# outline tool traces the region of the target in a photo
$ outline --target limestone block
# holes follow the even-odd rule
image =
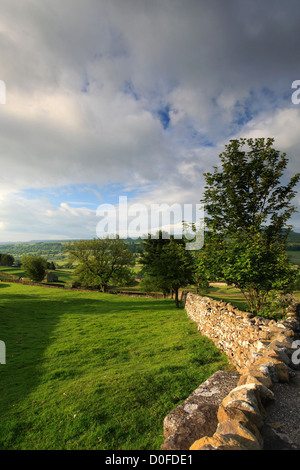
[[[267,367],[262,366],[258,367],[260,368],[250,367],[245,374],[245,376],[249,375],[253,377],[263,384],[263,385],[269,389],[272,389],[273,385],[273,382],[270,375],[269,370]],[[238,384],[243,386],[243,383]]]
[[[197,388],[184,402],[179,405],[166,416],[164,420],[164,435],[166,439],[161,446],[163,450],[186,450],[195,440],[205,436],[212,436],[217,428],[218,422],[217,416],[218,408],[224,398],[236,385],[239,379],[239,375],[231,372],[217,371],[206,381]]]
[[[218,411],[218,419],[219,423],[230,420],[237,421],[247,429],[256,437],[259,442],[261,441],[261,436],[258,428],[244,412],[238,409],[232,408],[225,408],[221,404]]]
[[[261,357],[252,365],[256,366],[263,365],[267,365],[269,369],[274,368],[276,372],[276,376],[277,376],[275,381],[284,382],[288,382],[289,380],[289,369],[287,365],[282,361],[277,359],[277,358],[265,355]]]
[[[240,410],[244,412],[247,417],[259,428],[262,424],[265,411],[262,405],[259,394],[258,390],[254,384],[248,384],[239,386],[234,389],[226,396],[222,402],[223,408],[235,408]]]
[[[261,450],[263,442],[261,437],[257,438],[250,430],[243,426],[240,422],[233,420],[224,421],[218,425],[216,432],[214,436],[220,436],[223,440],[227,441],[228,438],[232,439],[240,444],[244,447],[249,450]]]
[[[228,436],[224,438],[215,435],[212,437],[204,437],[194,442],[190,448],[190,450],[244,450],[248,449],[242,445],[239,441],[233,439]]]
[[[259,392],[261,401],[263,405],[266,405],[271,403],[275,400],[275,396],[271,389],[265,385],[256,377],[249,374],[241,376],[237,386],[251,384],[256,386]],[[272,383],[270,379],[270,385],[272,385]]]

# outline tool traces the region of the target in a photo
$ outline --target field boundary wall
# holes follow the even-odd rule
[[[213,341],[220,351],[226,354],[229,360],[234,366],[238,374],[237,383],[233,381],[233,388],[228,392],[222,394],[222,381],[225,377],[220,374],[220,380],[209,380],[204,388],[206,396],[212,395],[218,391],[220,398],[216,411],[216,424],[213,431],[206,435],[207,423],[203,427],[195,425],[203,407],[203,393],[193,393],[185,402],[170,413],[164,420],[165,440],[162,449],[176,449],[176,443],[180,441],[180,433],[187,432],[187,427],[194,426],[198,434],[193,436],[193,443],[187,447],[191,450],[263,450],[263,440],[261,431],[266,415],[266,410],[269,404],[274,402],[275,398],[273,387],[276,382],[287,383],[293,376],[293,358],[299,345],[300,324],[299,319],[300,304],[296,299],[289,308],[285,319],[277,321],[259,317],[253,317],[250,313],[242,311],[228,303],[190,293],[186,293],[185,306],[188,317],[197,323],[199,332]],[[183,424],[182,420],[182,412],[185,408],[191,411]],[[180,417],[180,427],[177,422]],[[213,382],[213,387],[208,385]],[[177,449],[183,450],[182,446]]]

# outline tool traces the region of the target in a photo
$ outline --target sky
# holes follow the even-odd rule
[[[150,212],[153,204],[196,206],[202,197],[205,181],[203,174],[219,164],[219,155],[231,139],[243,137],[274,137],[274,147],[287,154],[289,161],[285,174],[288,178],[299,171],[300,139],[300,103],[292,99],[294,82],[300,79],[300,2],[296,0],[157,0],[0,0],[0,80],[5,86],[5,100],[0,86],[0,207],[0,242],[39,240],[60,240],[96,237],[99,220],[99,208],[106,204],[119,207],[120,197],[127,198],[128,207],[147,207]],[[290,219],[295,231],[300,232],[300,219],[298,213]],[[293,203],[300,207],[299,192]]]

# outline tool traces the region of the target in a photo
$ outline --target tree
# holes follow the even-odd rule
[[[142,286],[146,286],[146,290],[153,289],[162,291],[165,297],[170,291],[170,287],[162,279],[158,279],[158,276],[160,267],[159,265],[163,247],[169,244],[168,234],[159,231],[155,237],[152,237],[149,233],[147,239],[142,240],[141,246],[138,251],[140,255],[139,261],[142,265],[141,273],[145,276],[145,280],[142,282]]]
[[[175,296],[175,301],[176,307],[179,307],[179,302],[178,293],[179,289],[193,283],[194,281],[194,258],[190,251],[185,250],[185,244],[183,240],[177,240],[172,236],[168,239],[163,237],[161,230],[156,238],[151,238],[150,234],[147,239],[143,241],[140,261],[143,266],[142,272],[146,275],[147,280],[152,282],[159,290],[165,292],[174,292]]]
[[[41,282],[44,278],[46,273],[47,263],[47,262],[43,257],[39,256],[23,255],[22,258],[21,265],[23,269],[24,269],[27,276],[32,280],[37,282]]]
[[[56,270],[56,267],[53,261],[49,262],[47,262],[47,269],[54,270]]]
[[[0,253],[0,266],[12,266],[14,262],[15,261],[13,256],[9,254],[4,253]]]
[[[87,240],[72,241],[66,244],[66,250],[68,253],[70,261],[79,263],[75,271],[83,285],[90,287],[96,287],[101,289],[104,293],[110,281],[116,284],[124,282],[126,283],[131,276],[131,272],[130,267],[135,264],[134,256],[123,241],[119,238],[113,239],[106,238]]]
[[[228,284],[233,284],[242,291],[254,313],[258,313],[262,308],[271,290],[275,289],[286,291],[293,282],[295,273],[285,254],[288,234],[291,227],[286,224],[296,209],[292,202],[296,194],[295,187],[300,178],[300,174],[296,174],[284,184],[284,174],[288,161],[286,155],[273,148],[274,139],[257,139],[247,139],[231,140],[220,157],[222,164],[221,169],[215,166],[214,173],[205,173],[206,185],[203,199],[206,215],[205,221],[207,233],[205,239],[205,247],[199,254],[201,261],[201,269],[206,266],[208,276],[223,278]]]

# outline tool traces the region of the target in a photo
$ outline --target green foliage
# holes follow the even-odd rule
[[[260,309],[260,316],[268,318],[270,317],[270,312],[273,319],[279,320],[285,317],[287,312],[288,307],[289,307],[293,304],[295,300],[294,296],[288,294],[284,294],[280,291],[273,290],[273,291],[269,293],[265,302]]]
[[[126,283],[133,277],[130,267],[135,265],[134,255],[129,249],[127,245],[120,238],[112,239],[107,238],[99,239],[95,239],[89,240],[80,240],[67,243],[66,248],[71,262],[75,261],[79,264],[75,272],[83,286],[99,288],[104,292],[110,282],[115,284]]]
[[[294,187],[299,182],[300,174],[295,174],[284,187],[280,182],[288,162],[285,153],[281,154],[272,147],[274,139],[247,139],[231,140],[225,151],[220,156],[222,167],[221,171],[215,166],[214,172],[205,174],[207,184],[204,197],[205,209],[207,214],[206,223],[209,229],[221,234],[231,235],[237,231],[242,232],[246,235],[260,231],[264,224],[269,236],[282,234],[286,238],[287,231],[283,232],[289,218],[296,210],[291,202],[296,194]]]
[[[146,276],[140,281],[139,286],[139,290],[146,293],[151,293],[156,292],[161,290],[159,285],[156,281],[155,278],[148,276]]]
[[[174,237],[164,238],[163,233],[160,231],[157,238],[154,238],[149,235],[147,239],[143,241],[140,262],[143,266],[142,272],[147,275],[147,283],[152,279],[152,284],[165,293],[168,292],[174,292],[176,306],[179,307],[178,293],[179,289],[193,283],[194,281],[194,272],[195,268],[193,256],[190,251],[185,249],[185,244],[183,240],[174,239]]]
[[[14,262],[14,257],[12,255],[5,253],[0,253],[0,266],[12,266]]]
[[[39,256],[23,255],[22,260],[22,268],[30,279],[37,282],[41,282],[44,278],[46,273],[47,266],[47,262],[43,257]]]
[[[0,244],[1,252],[6,253],[11,253],[16,257],[20,257],[24,254],[39,256],[45,256],[49,257],[58,255],[63,253],[65,249],[65,245],[64,242],[44,241],[36,241],[34,242],[26,242],[6,243]]]
[[[300,174],[295,174],[284,187],[281,182],[288,161],[285,154],[281,154],[272,147],[273,139],[233,139],[220,156],[222,168],[214,167],[214,173],[205,173],[206,185],[203,201],[205,204],[207,233],[205,247],[199,254],[198,272],[214,279],[221,279],[240,288],[247,300],[251,311],[259,314],[266,302],[269,294],[274,289],[286,292],[293,284],[296,274],[289,262],[286,252],[289,229],[286,222],[296,210],[292,203],[296,193],[294,189],[300,178]]]
[[[56,267],[53,261],[49,262],[47,262],[47,269],[54,270],[56,270]]]

